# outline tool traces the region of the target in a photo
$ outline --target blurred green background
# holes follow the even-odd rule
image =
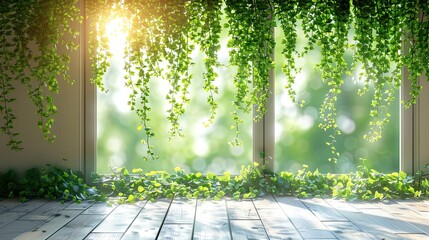
[[[113,167],[141,168],[146,171],[155,170],[173,171],[174,167],[178,166],[188,171],[221,173],[228,171],[234,174],[239,172],[241,166],[250,164],[252,160],[252,115],[242,115],[244,122],[241,127],[241,139],[244,144],[240,147],[232,147],[227,143],[234,138],[234,130],[231,131],[233,107],[232,103],[235,90],[233,80],[234,69],[228,66],[227,31],[222,31],[222,47],[218,57],[223,65],[218,68],[219,78],[216,83],[221,89],[216,97],[219,107],[215,124],[205,128],[203,122],[209,118],[209,106],[206,101],[207,93],[203,90],[203,82],[202,78],[203,68],[202,54],[195,50],[194,59],[195,64],[192,68],[195,77],[190,90],[191,101],[181,122],[185,138],[178,137],[168,142],[169,123],[166,119],[166,103],[165,96],[169,85],[164,79],[154,79],[151,83],[152,90],[150,102],[152,109],[150,126],[156,134],[152,141],[155,153],[161,158],[154,161],[144,161],[143,157],[146,151],[145,145],[139,141],[145,137],[136,129],[141,123],[127,105],[129,90],[125,87],[123,77],[123,64],[120,44],[124,40],[119,37],[114,40],[116,45],[110,67],[105,77],[105,84],[109,90],[106,94],[99,92],[97,96],[97,173],[109,173]],[[341,173],[354,171],[358,165],[362,164],[380,171],[387,172],[397,171],[399,167],[399,101],[390,108],[392,119],[385,129],[383,139],[376,143],[370,143],[363,139],[363,135],[368,131],[371,92],[359,97],[356,91],[363,86],[350,76],[345,76],[345,83],[337,107],[337,122],[343,133],[337,139],[337,149],[341,154],[337,164],[329,162],[330,150],[325,144],[328,139],[329,134],[318,128],[319,118],[319,108],[328,89],[321,83],[320,74],[313,66],[321,59],[318,48],[303,59],[299,59],[298,65],[303,71],[296,76],[297,99],[305,99],[306,103],[302,108],[291,102],[285,88],[285,77],[281,70],[283,64],[281,52],[281,30],[276,28],[276,87],[275,95],[276,107],[276,152],[274,157],[275,171],[295,171],[301,168],[303,164],[307,164],[310,170],[318,169],[322,172]],[[302,32],[299,32],[298,48],[305,44]],[[348,63],[352,62],[352,52],[348,51],[345,56]]]

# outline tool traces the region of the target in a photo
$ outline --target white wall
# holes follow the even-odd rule
[[[23,141],[22,147],[25,148],[21,151],[12,151],[5,145],[8,141],[7,137],[0,134],[0,174],[9,169],[14,169],[21,172],[33,167],[40,167],[49,164],[77,170],[84,170],[84,116],[83,111],[84,107],[83,102],[84,99],[83,62],[81,58],[83,49],[73,52],[70,65],[71,78],[76,81],[71,85],[64,81],[60,81],[60,93],[55,96],[55,102],[58,109],[53,128],[53,131],[57,137],[54,143],[48,143],[44,140],[41,132],[37,125],[37,117],[35,114],[35,108],[26,93],[26,89],[22,86],[18,86],[14,94],[17,99],[12,105],[16,118],[14,126],[20,134],[18,139]]]
[[[418,83],[423,87],[421,94],[417,101],[417,103],[408,109],[401,108],[401,160],[400,169],[408,173],[414,173],[419,170],[427,171],[429,170],[425,170],[424,166],[429,163],[429,109],[426,104],[429,103],[429,83],[426,76],[421,76]],[[407,100],[409,99],[409,88],[408,73],[405,68],[404,73],[404,83],[401,91],[402,99]]]

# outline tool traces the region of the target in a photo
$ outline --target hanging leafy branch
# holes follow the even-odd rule
[[[296,50],[297,38],[297,17],[299,9],[298,2],[296,1],[287,1],[277,0],[273,2],[275,2],[276,10],[275,14],[279,22],[285,36],[282,42],[283,46],[282,53],[285,58],[285,62],[283,65],[282,70],[286,76],[286,83],[285,88],[288,92],[292,102],[296,102],[296,92],[293,87],[295,83],[295,74],[300,70],[296,68],[295,60],[298,55],[298,51]],[[303,103],[301,101],[301,106]]]
[[[13,109],[13,103],[16,95],[15,90],[20,83],[27,89],[27,95],[33,103],[36,109],[36,113],[39,117],[37,124],[47,141],[53,141],[55,136],[51,131],[57,109],[54,103],[54,97],[59,91],[59,79],[70,82],[69,75],[70,52],[78,49],[74,39],[78,36],[77,23],[81,21],[80,11],[77,5],[78,0],[50,1],[38,1],[2,1],[0,5],[0,19],[1,23],[0,44],[0,59],[1,63],[0,70],[0,111],[2,116],[1,131],[9,137],[8,145],[14,150],[22,150],[21,141],[16,138],[18,134],[14,129],[14,123],[15,117]]]
[[[374,86],[374,96],[371,104],[372,108],[370,114],[372,118],[370,125],[370,132],[363,137],[373,142],[381,138],[381,134],[385,124],[389,122],[390,115],[387,111],[387,107],[391,105],[394,99],[395,92],[401,83],[401,56],[398,54],[401,49],[401,18],[400,14],[401,8],[401,4],[390,1],[370,2],[354,1],[355,29],[356,33],[355,38],[356,43],[355,58],[362,63],[363,67],[359,77],[365,83],[365,87],[360,90],[359,94],[364,94],[369,91],[369,86]],[[374,33],[375,34],[368,34],[368,30]]]
[[[233,114],[235,123],[236,136],[232,143],[234,145],[239,145],[239,126],[242,122],[238,114],[240,110],[249,113],[253,106],[255,106],[256,112],[255,121],[260,120],[266,111],[265,103],[271,94],[269,90],[269,71],[274,68],[272,57],[273,50],[275,45],[273,34],[273,29],[275,25],[274,16],[274,7],[272,1],[239,1],[227,0],[225,10],[228,21],[229,33],[231,37],[228,46],[230,49],[230,64],[237,67],[237,72],[234,78],[234,82],[237,92],[234,100],[235,110]]]
[[[150,120],[149,115],[151,108],[149,103],[150,89],[149,84],[152,77],[158,77],[161,75],[159,66],[160,62],[157,57],[161,53],[159,48],[160,38],[152,33],[159,31],[158,24],[150,24],[156,20],[159,13],[155,11],[147,11],[152,8],[156,9],[155,3],[151,2],[132,2],[124,6],[134,18],[128,20],[130,29],[139,28],[136,26],[146,26],[139,31],[129,31],[125,53],[126,86],[132,90],[128,104],[131,106],[131,110],[135,111],[140,120],[142,125],[137,128],[144,133],[145,139],[141,141],[147,146],[145,159],[157,159],[151,144],[151,139],[155,134],[150,126]]]
[[[218,106],[215,100],[215,95],[218,94],[219,88],[214,83],[218,76],[215,68],[220,66],[218,59],[218,52],[220,48],[220,35],[222,28],[221,24],[222,6],[222,1],[204,0],[190,1],[188,9],[190,15],[189,20],[190,27],[194,30],[190,31],[194,34],[190,37],[200,46],[200,50],[205,54],[204,62],[205,70],[203,74],[204,85],[203,89],[208,93],[207,102],[210,107],[210,116],[205,125],[207,126],[213,123],[215,118]]]
[[[402,33],[404,37],[404,44],[408,51],[404,51],[403,62],[404,66],[406,67],[409,73],[408,79],[410,82],[410,92],[409,90],[410,100],[403,102],[408,109],[413,104],[415,104],[422,88],[419,83],[419,80],[424,72],[428,77],[429,69],[429,23],[428,19],[429,11],[429,1],[421,0],[419,1],[411,1],[403,3],[402,15],[403,19],[402,29]]]

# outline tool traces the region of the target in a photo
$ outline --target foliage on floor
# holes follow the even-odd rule
[[[306,165],[296,173],[286,172],[275,173],[255,164],[242,167],[239,175],[233,176],[227,172],[222,175],[194,173],[186,173],[183,169],[175,168],[173,174],[163,171],[157,171],[145,172],[141,169],[134,169],[130,172],[125,168],[117,168],[108,175],[101,175],[93,174],[91,186],[86,184],[81,173],[50,166],[40,169],[33,168],[27,171],[23,177],[19,178],[16,172],[11,170],[5,173],[0,174],[0,197],[20,197],[22,201],[34,198],[58,199],[64,201],[70,200],[79,202],[83,200],[112,201],[122,203],[148,199],[152,200],[163,197],[170,198],[176,196],[190,198],[204,198],[218,200],[226,196],[236,199],[253,198],[267,194],[290,195],[301,197],[331,197],[349,200],[361,199],[368,200],[379,200],[397,198],[416,198],[429,196],[429,182],[424,173],[419,171],[414,177],[403,172],[383,173],[360,166],[358,171],[347,174],[334,175],[330,174],[323,174],[318,171],[309,171]]]

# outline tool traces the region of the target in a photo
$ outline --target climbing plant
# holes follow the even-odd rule
[[[168,89],[165,97],[167,104],[166,117],[171,125],[169,132],[171,137],[181,136],[180,119],[185,113],[190,97],[188,93],[190,84],[198,84],[207,92],[208,116],[207,125],[214,121],[218,107],[216,96],[218,89],[216,82],[219,69],[218,52],[220,48],[220,34],[223,29],[228,31],[229,66],[235,74],[232,80],[236,87],[235,98],[231,100],[236,109],[232,114],[232,129],[237,133],[231,144],[239,144],[241,114],[255,110],[255,121],[261,120],[266,110],[266,101],[272,94],[269,90],[269,76],[274,67],[273,51],[275,46],[273,31],[277,24],[283,31],[282,50],[285,59],[283,69],[286,79],[284,85],[292,100],[302,106],[306,104],[297,97],[295,88],[296,76],[300,69],[296,62],[316,48],[321,49],[321,60],[315,67],[321,72],[321,81],[329,87],[320,108],[320,128],[330,132],[331,136],[327,143],[333,154],[331,160],[336,161],[338,155],[335,145],[335,137],[341,133],[337,126],[336,105],[347,77],[356,75],[365,84],[358,94],[372,94],[370,130],[364,137],[370,141],[378,140],[390,117],[387,107],[395,100],[395,93],[401,84],[401,73],[404,68],[409,72],[407,82],[410,86],[409,99],[403,103],[406,108],[415,103],[421,91],[419,78],[429,70],[429,23],[427,19],[429,0],[391,0],[387,1],[329,0],[314,1],[310,0],[174,0],[170,1],[160,0],[132,1],[122,0],[85,0],[85,20],[90,23],[89,50],[92,73],[91,81],[106,92],[102,79],[109,66],[110,51],[106,26],[112,20],[117,18],[126,37],[124,52],[125,67],[124,86],[131,90],[129,106],[140,117],[142,137],[147,149],[146,159],[157,159],[151,143],[157,129],[151,129],[151,106],[150,97],[157,93],[149,87],[151,81],[164,81]],[[33,101],[41,118],[39,125],[47,138],[51,137],[50,128],[53,122],[52,116],[56,111],[51,94],[58,91],[57,75],[67,76],[68,55],[57,53],[58,45],[65,45],[74,48],[73,41],[64,42],[66,33],[75,37],[76,33],[71,26],[81,19],[75,1],[34,0],[23,2],[6,1],[1,6],[1,26],[0,109],[2,116],[2,132],[11,138],[9,145],[16,150],[20,146],[13,128],[14,119],[11,94],[17,81],[28,87],[28,95]],[[197,49],[204,54],[204,73],[200,79],[191,74],[192,55]],[[301,27],[306,39],[306,46],[302,49],[297,47],[297,29]],[[353,64],[347,66],[344,55],[349,49],[354,52]],[[36,51],[29,47],[32,42],[36,43]],[[227,19],[223,25],[222,18]]]
[[[76,0],[52,1],[21,1],[6,0],[0,2],[0,113],[1,117],[0,124],[1,132],[9,137],[7,144],[13,150],[21,149],[21,142],[18,137],[18,133],[13,126],[16,119],[13,102],[19,97],[16,92],[19,85],[26,90],[27,96],[34,104],[38,118],[37,124],[47,141],[54,141],[55,135],[51,133],[51,129],[57,109],[54,103],[54,97],[59,91],[59,79],[72,82],[69,76],[70,53],[78,47],[75,39],[78,35],[78,23],[82,18]]]

